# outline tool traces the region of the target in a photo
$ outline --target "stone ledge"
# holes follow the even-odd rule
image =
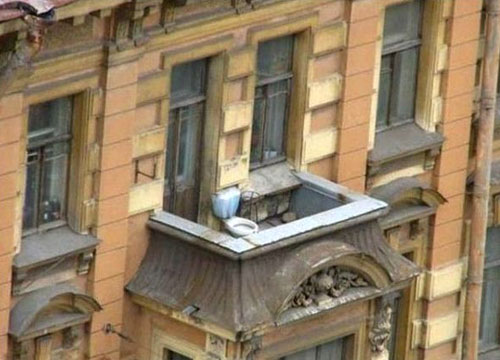
[[[24,270],[56,261],[61,258],[86,252],[93,250],[99,243],[98,239],[90,235],[84,235],[73,232],[68,226],[63,226],[49,231],[28,236],[22,239],[20,253],[14,257],[13,266],[14,270],[19,271]]]
[[[419,153],[431,150],[436,150],[440,148],[444,142],[444,138],[440,133],[434,132],[427,132],[414,123],[410,123],[379,132],[376,136],[374,149],[368,154],[368,163],[370,167],[375,168],[383,164]]]

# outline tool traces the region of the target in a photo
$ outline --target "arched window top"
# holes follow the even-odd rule
[[[92,297],[85,294],[80,290],[68,284],[60,284],[32,292],[21,299],[10,312],[9,334],[18,340],[35,337],[41,334],[54,331],[77,324],[83,323],[89,321],[92,313],[102,309],[99,303]]]

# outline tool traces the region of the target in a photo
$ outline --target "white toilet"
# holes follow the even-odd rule
[[[259,228],[255,222],[247,219],[235,216],[239,205],[241,194],[240,190],[236,187],[234,187],[223,190],[212,195],[212,202],[214,215],[223,221],[225,228],[233,237],[242,237],[257,232]]]

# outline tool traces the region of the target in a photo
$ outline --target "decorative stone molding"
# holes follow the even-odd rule
[[[41,51],[43,44],[43,40],[49,26],[53,24],[53,12],[49,12],[51,16],[37,17],[39,16],[26,15],[22,18],[27,26],[27,31],[18,31],[15,43],[11,49],[1,49],[5,52],[3,57],[7,61],[3,61],[0,65],[0,97],[4,94],[18,74],[26,71],[30,74],[32,59]]]
[[[78,275],[83,275],[88,273],[90,268],[90,264],[91,262],[94,257],[93,253],[93,249],[92,251],[88,251],[80,255],[79,260],[77,271]]]
[[[243,344],[242,353],[242,359],[245,360],[254,360],[257,353],[262,347],[262,339],[259,337],[253,337],[253,338]]]
[[[64,349],[69,349],[74,347],[80,335],[76,326],[72,326],[63,330],[62,335],[63,335],[62,344]]]
[[[372,359],[375,360],[384,360],[389,358],[389,355],[387,347],[391,334],[391,327],[392,309],[390,305],[385,305],[387,306],[383,307],[376,317],[372,328],[369,333],[369,340],[371,345]]]
[[[27,360],[30,358],[29,353],[29,342],[27,341],[23,341],[21,342],[17,342],[14,344],[13,353],[13,360]]]
[[[308,307],[314,304],[319,305],[330,301],[343,295],[346,290],[353,288],[367,287],[369,284],[367,280],[359,274],[336,266],[332,266],[313,275],[303,282],[298,289],[296,294],[290,301],[287,308],[293,308]]]
[[[117,19],[114,30],[114,38],[117,50],[120,51],[125,50],[133,46],[142,46],[148,39],[143,28],[143,21],[148,15],[157,11],[159,6],[158,0],[133,0],[132,2],[125,5],[118,9],[117,14]]]
[[[220,359],[225,359],[226,353],[227,341],[224,339],[216,335],[212,334],[207,334],[206,345],[206,350],[209,355],[211,355],[211,358]]]

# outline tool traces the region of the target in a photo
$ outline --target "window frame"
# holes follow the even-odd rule
[[[306,121],[305,116],[308,109],[307,103],[309,78],[309,64],[313,46],[313,33],[319,22],[318,14],[310,14],[286,19],[275,23],[255,26],[248,30],[248,44],[254,53],[252,65],[253,72],[249,76],[244,88],[245,100],[253,101],[257,82],[257,48],[259,43],[288,35],[293,35],[295,39],[293,52],[292,69],[294,80],[294,85],[291,90],[289,111],[286,135],[286,147],[285,159],[290,165],[298,169],[303,168],[303,151],[302,147],[306,133],[305,125]],[[251,133],[243,146],[243,154],[247,156],[250,163]]]
[[[386,7],[384,13],[385,18],[387,11],[390,7],[398,6],[412,2],[419,2],[419,15],[417,27],[418,29],[418,39],[409,39],[398,41],[384,46],[384,28],[382,31],[382,45],[380,55],[380,62],[378,92],[376,102],[377,106],[377,110],[375,114],[375,132],[377,133],[395,128],[396,127],[415,122],[417,109],[417,100],[419,84],[420,60],[421,49],[423,42],[423,35],[422,28],[425,9],[425,3],[421,0],[411,0]],[[391,116],[391,109],[394,105],[396,96],[393,92],[395,83],[402,73],[402,71],[397,73],[394,71],[395,67],[396,58],[403,53],[412,49],[416,49],[415,80],[415,87],[413,97],[413,117],[395,122]],[[382,67],[383,59],[389,57],[391,60],[391,75],[389,85],[390,87],[387,99],[387,113],[384,122],[384,126],[380,126],[379,111],[380,98],[382,85],[382,74],[384,69]]]
[[[201,185],[200,183],[202,174],[203,148],[204,128],[206,124],[207,110],[208,75],[210,66],[210,57],[203,57],[205,58],[189,60],[173,65],[171,71],[171,79],[176,66],[181,66],[203,61],[203,77],[201,87],[202,94],[179,100],[174,98],[172,91],[172,83],[169,84],[170,88],[169,91],[172,99],[167,116],[165,153],[164,186],[164,192],[162,204],[162,210],[175,214],[176,190],[177,186],[182,186],[188,179],[179,180],[178,172],[180,153],[181,128],[183,123],[193,120],[193,118],[186,119],[182,119],[180,115],[182,109],[202,107],[201,115],[197,120],[196,138],[200,140],[197,145],[197,164],[194,164],[195,168],[194,184],[193,186],[198,188],[197,202],[195,205],[198,219],[201,199]],[[173,131],[176,133],[173,146],[175,149],[174,160],[175,175],[170,174],[168,170],[172,170],[168,162],[169,158],[167,153],[169,150],[169,131]],[[168,204],[164,204],[167,192],[169,195]]]
[[[262,128],[260,136],[260,146],[261,150],[260,161],[256,162],[251,162],[252,145],[250,149],[250,170],[254,170],[263,167],[278,163],[286,160],[287,156],[287,149],[289,125],[292,102],[292,95],[294,88],[294,66],[296,59],[295,53],[297,45],[296,33],[290,33],[267,39],[258,42],[256,52],[257,61],[258,59],[259,45],[268,41],[276,40],[288,37],[292,37],[292,44],[290,64],[291,68],[289,71],[263,79],[259,79],[258,72],[258,60],[256,63],[256,79],[254,91],[254,104],[253,111],[255,115],[256,100],[260,98],[265,100],[264,111],[267,115],[269,94],[268,96],[268,90],[270,86],[287,81],[287,98],[285,106],[285,110],[282,139],[282,153],[270,159],[265,159],[264,152],[267,125],[271,121],[266,115],[262,121]],[[262,89],[263,96],[256,97],[259,88]],[[254,130],[252,126],[252,140],[254,136]],[[252,116],[252,125],[253,125],[254,118]]]
[[[70,123],[68,127],[68,133],[45,139],[35,141],[30,144],[28,130],[26,130],[25,165],[25,174],[28,175],[29,155],[30,151],[36,149],[40,157],[35,161],[40,165],[37,175],[39,182],[37,189],[37,202],[35,212],[35,227],[24,229],[24,217],[21,225],[22,237],[24,237],[59,227],[64,226],[70,222],[70,211],[71,175],[72,171],[76,166],[74,165],[75,149],[75,131],[78,107],[77,102],[80,94],[68,94],[33,103],[29,105],[26,118],[28,124],[29,118],[29,110],[31,107],[58,100],[66,97],[71,98],[71,114],[69,115]],[[64,214],[60,219],[46,223],[42,223],[39,217],[41,206],[41,200],[43,196],[44,185],[43,178],[45,173],[42,169],[47,166],[43,164],[45,157],[43,153],[45,148],[56,144],[65,144],[68,148],[66,155],[67,158],[64,195],[63,204],[60,205],[64,210]],[[23,204],[23,214],[26,204],[26,196],[27,176],[25,176],[22,206]]]
[[[163,347],[163,349],[162,360],[171,360],[171,356],[173,352],[175,356],[176,355],[179,355],[189,360],[193,360],[192,358],[183,354],[173,350],[167,347]]]
[[[353,352],[353,340],[354,334],[337,337],[322,343],[312,345],[312,346],[284,355],[276,360],[287,360],[286,358],[291,356],[296,355],[308,350],[316,349],[316,360],[318,360],[318,351],[321,346],[329,344],[338,341],[342,340],[342,352],[341,359],[337,360],[351,360]]]
[[[483,343],[480,336],[482,331],[483,324],[481,320],[485,315],[483,311],[484,309],[483,303],[485,297],[483,296],[486,289],[486,285],[491,281],[486,281],[483,274],[483,285],[481,305],[480,318],[480,332],[478,340],[478,356],[480,360],[483,356],[488,358],[493,355],[497,356],[500,355],[500,316],[496,322],[496,326],[498,330],[497,339],[497,343],[493,344]],[[487,270],[496,269],[494,268],[500,269],[500,255],[498,258],[489,260],[485,258],[484,269],[485,275]],[[486,240],[491,242],[500,241],[500,239],[493,238],[489,239],[487,235]],[[497,303],[497,310],[500,314],[500,303]],[[496,227],[492,227],[488,229],[493,229]],[[500,277],[499,279],[496,281],[500,281]]]

